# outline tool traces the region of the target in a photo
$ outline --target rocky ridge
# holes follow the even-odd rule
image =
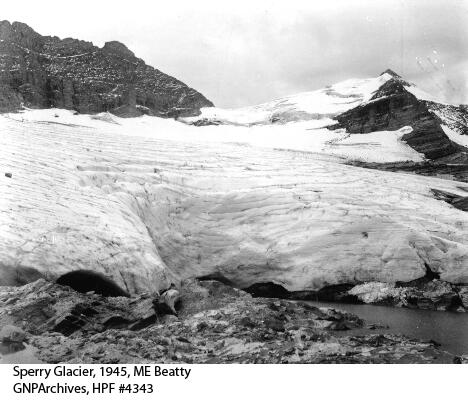
[[[386,70],[383,74],[389,74],[393,77],[385,83],[375,93],[369,102],[362,104],[334,117],[339,122],[328,129],[343,128],[353,134],[364,134],[381,130],[394,130],[411,125],[412,131],[402,136],[402,140],[414,149],[425,156],[425,160],[421,162],[383,163],[372,163],[355,161],[350,163],[362,167],[398,172],[398,171],[415,173],[428,176],[437,176],[445,179],[458,180],[464,182],[468,182],[468,111],[466,105],[459,105],[445,104],[425,97],[419,98],[414,91],[414,85],[406,81],[392,70]],[[446,132],[447,128],[456,134],[449,137]],[[466,209],[463,205],[460,209]]]
[[[442,128],[439,120],[429,107],[426,101],[419,99],[405,88],[411,85],[391,70],[392,78],[383,84],[367,102],[336,116],[337,124],[330,127],[330,129],[345,128],[347,132],[358,134],[364,134],[377,131],[390,130],[396,130],[408,126],[412,126],[412,132],[405,134],[402,138],[407,144],[427,158],[432,160],[457,154],[468,150],[449,139]]]
[[[19,22],[0,21],[0,112],[13,111],[22,107],[39,108],[55,107],[75,110],[81,113],[95,113],[110,111],[118,115],[127,117],[147,114],[168,117],[186,116],[198,114],[201,107],[214,105],[201,94],[178,80],[148,65],[142,60],[136,57],[124,44],[114,41],[108,42],[101,48],[95,47],[92,43],[71,38],[61,39],[54,37],[40,35],[27,25]]]

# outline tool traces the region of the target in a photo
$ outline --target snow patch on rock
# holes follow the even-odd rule
[[[449,138],[449,139],[458,144],[463,146],[468,147],[468,135],[462,135],[457,132],[453,129],[443,124],[441,124],[441,126],[445,133]]]

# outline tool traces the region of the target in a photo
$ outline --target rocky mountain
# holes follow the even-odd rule
[[[345,128],[348,132],[362,134],[378,131],[399,129],[411,125],[412,131],[406,134],[402,138],[408,145],[429,159],[435,159],[462,154],[468,160],[468,149],[450,139],[443,130],[440,119],[432,111],[437,107],[438,103],[419,99],[415,94],[411,93],[411,85],[392,71],[382,73],[393,76],[375,92],[369,101],[336,116],[338,123],[330,128]],[[446,106],[454,110],[453,114],[458,113],[456,126],[459,126],[468,115],[462,107]],[[459,134],[467,134],[463,129]],[[447,109],[442,104],[440,108]]]
[[[33,108],[47,108],[54,107],[75,110],[81,113],[96,113],[108,111],[120,116],[134,116],[146,114],[168,117],[186,116],[198,114],[201,107],[208,107],[214,105],[201,94],[178,80],[146,64],[123,44],[115,41],[108,42],[101,48],[95,47],[92,43],[71,38],[61,39],[54,37],[40,35],[27,25],[19,22],[0,21],[0,112],[17,110],[23,106]]]
[[[401,140],[423,156],[425,160],[440,160],[468,164],[468,106],[444,104],[405,80],[392,70],[386,70],[376,78],[364,79],[351,79],[316,91],[303,93],[279,99],[253,107],[230,110],[215,108],[204,108],[201,115],[195,118],[188,118],[187,122],[197,125],[218,124],[228,124],[249,126],[256,125],[270,125],[306,121],[316,121],[314,128],[326,128],[330,130],[344,129],[348,134],[367,134],[375,132],[394,131],[407,127],[412,128],[401,136]]]

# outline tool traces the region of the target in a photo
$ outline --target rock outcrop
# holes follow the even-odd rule
[[[467,286],[455,285],[436,279],[430,281],[393,284],[378,282],[370,282],[355,286],[347,292],[349,295],[354,296],[361,302],[371,304],[389,305],[401,307],[443,311],[455,311],[464,312],[468,311],[466,299]]]
[[[367,282],[356,285],[348,284],[333,285],[325,287],[317,291],[296,291],[290,292],[281,286],[270,283],[256,284],[244,289],[256,297],[279,298],[293,300],[324,301],[358,304],[362,303],[432,310],[466,312],[468,311],[467,300],[468,286],[452,284],[438,279],[428,279],[424,277],[413,281],[392,283],[378,282]]]
[[[402,172],[413,173],[426,176],[435,176],[452,180],[468,183],[468,164],[461,164],[447,163],[442,159],[434,161],[429,160],[421,162],[413,162],[409,161],[389,163],[380,163],[374,162],[372,163],[356,161],[349,162],[349,164],[364,168],[375,169],[392,172]]]
[[[77,110],[82,113],[97,113],[105,111],[111,111],[121,116],[137,116],[143,113],[166,117],[197,115],[201,107],[212,106],[211,102],[198,92],[179,81],[146,64],[134,55],[124,44],[115,41],[107,42],[101,49],[89,42],[68,38],[62,40],[56,37],[42,36],[25,24],[17,22],[0,21],[0,112],[18,110],[22,105],[32,108],[46,108],[53,107]]]
[[[452,129],[461,135],[468,136],[468,105],[454,105],[439,103],[432,101],[426,101],[427,106],[429,110],[435,114],[438,118],[440,122]]]
[[[401,138],[415,150],[423,154],[429,159],[437,159],[453,155],[466,149],[450,140],[441,127],[440,121],[430,109],[425,101],[419,99],[405,88],[410,85],[395,73],[391,71],[392,78],[382,85],[375,93],[370,100],[335,117],[339,123],[329,128],[345,128],[348,132],[356,134],[364,134],[377,131],[395,130],[408,126],[412,126],[412,132],[406,134]]]
[[[25,339],[26,335],[24,331],[20,328],[17,327],[13,325],[3,325],[1,329],[0,330],[0,342],[7,343],[22,343]]]

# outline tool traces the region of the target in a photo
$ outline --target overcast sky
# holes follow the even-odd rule
[[[408,80],[446,101],[468,103],[468,0],[378,0],[368,1],[342,0],[302,1],[297,0],[267,1],[258,0],[221,2],[197,0],[187,1],[168,0],[164,1],[116,0],[112,1],[82,0],[71,2],[51,0],[25,0],[14,2],[1,2],[0,19],[24,21],[41,34],[80,38],[102,46],[106,41],[120,40],[149,64],[183,81],[201,92],[218,106],[233,107],[255,104],[286,95],[316,89],[346,78],[375,76],[387,68],[391,68]]]

